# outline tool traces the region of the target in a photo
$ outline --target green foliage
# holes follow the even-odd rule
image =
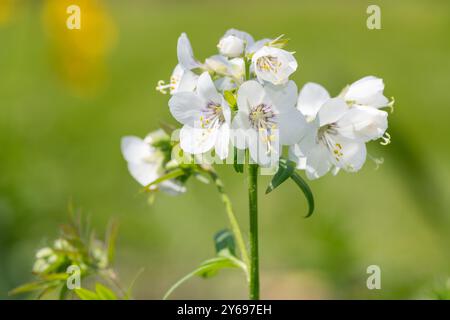
[[[182,284],[193,277],[198,276],[204,278],[209,278],[216,275],[221,269],[228,268],[240,268],[247,274],[247,265],[235,255],[235,242],[233,234],[229,230],[225,229],[217,233],[214,238],[216,253],[216,257],[207,260],[201,263],[198,267],[175,283],[167,292],[163,298],[166,299]]]
[[[232,255],[236,255],[235,248],[235,241],[233,235],[230,230],[226,229],[217,233],[214,237],[216,252],[219,255],[225,251],[229,251],[227,252]]]
[[[164,175],[160,177],[144,187],[144,191],[152,191],[151,188],[151,187],[159,184],[165,181],[181,177],[182,176],[186,175],[186,171],[180,168],[178,168],[168,172]]]
[[[105,286],[100,283],[96,283],[95,286],[95,291],[93,291],[86,289],[82,288],[76,289],[74,291],[77,296],[82,300],[118,300],[117,296],[112,290]]]
[[[118,223],[115,221],[111,221],[107,230],[105,240],[96,239],[94,232],[89,229],[87,223],[82,220],[81,214],[74,214],[72,208],[70,211],[70,222],[60,226],[60,236],[54,241],[52,246],[44,247],[37,251],[36,258],[33,268],[33,273],[38,279],[22,285],[8,292],[12,295],[34,292],[38,293],[37,299],[58,289],[60,299],[66,298],[68,292],[66,283],[70,275],[68,266],[77,266],[80,271],[80,280],[90,276],[101,276],[109,280],[116,275],[112,270],[112,264],[115,253],[115,247],[118,231]],[[97,282],[95,294],[97,298],[104,299],[117,299],[116,294],[110,289],[98,283]],[[88,290],[80,288],[75,290],[76,294],[83,299],[91,299],[95,296]]]
[[[278,170],[273,177],[272,180],[266,190],[266,195],[272,191],[279,186],[290,177],[301,190],[305,196],[307,200],[308,204],[308,212],[305,217],[311,216],[314,210],[314,199],[313,194],[310,188],[306,182],[295,170],[296,165],[295,162],[282,158],[280,158]]]
[[[234,169],[237,173],[243,173],[244,169],[244,165],[241,163],[237,163],[239,162],[238,155],[239,150],[235,147],[233,148],[234,152],[234,161],[233,165]]]
[[[238,109],[237,102],[235,94],[234,95],[232,91],[224,91],[224,97],[227,102],[232,110],[235,111]]]
[[[293,162],[288,160],[282,159],[280,159],[279,166],[278,170],[273,177],[272,180],[267,188],[265,193],[268,194],[284,182],[289,178],[291,177],[295,169],[296,164]]]

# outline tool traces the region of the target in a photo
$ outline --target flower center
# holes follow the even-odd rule
[[[334,124],[328,124],[323,126],[319,128],[317,135],[317,143],[322,143],[332,154],[334,158],[338,161],[342,158],[343,154],[342,150],[343,148],[341,144],[334,141],[333,136],[337,135],[337,131],[336,124],[332,123]]]
[[[275,142],[276,138],[274,131],[277,127],[276,122],[276,115],[273,111],[271,107],[263,103],[252,108],[249,114],[249,120],[251,127],[258,131],[260,139],[266,144],[267,152],[268,154],[272,149],[272,142]]]
[[[218,127],[224,123],[225,121],[225,117],[223,113],[223,109],[221,105],[210,101],[210,103],[209,101],[203,110],[202,109],[202,114],[200,118],[202,128],[207,129],[212,129]]]
[[[278,59],[277,57],[268,55],[267,56],[263,56],[259,58],[258,58],[256,63],[257,67],[260,71],[277,73],[280,67],[281,67],[281,63]]]
[[[252,108],[249,114],[249,120],[251,125],[254,129],[261,130],[268,130],[275,129],[276,125],[275,118],[275,113],[273,112],[271,107],[263,103]]]

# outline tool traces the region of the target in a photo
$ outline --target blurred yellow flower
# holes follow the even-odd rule
[[[50,39],[52,48],[54,55],[55,67],[57,71],[63,79],[76,93],[84,95],[96,92],[104,83],[106,79],[105,61],[108,54],[114,45],[116,37],[116,30],[112,19],[103,4],[102,0],[46,0],[44,6],[43,20]],[[68,29],[67,22],[72,13],[67,13],[68,7],[77,5],[80,9],[81,29]]]
[[[15,0],[0,0],[0,26],[7,24],[10,20],[13,13],[13,8]]]

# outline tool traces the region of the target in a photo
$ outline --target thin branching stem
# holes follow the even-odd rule
[[[233,233],[236,239],[237,244],[240,252],[241,253],[241,257],[245,264],[248,270],[250,265],[249,258],[246,246],[237,220],[233,210],[231,201],[226,192],[225,191],[224,186],[222,181],[216,172],[211,168],[206,170],[215,184],[218,190],[221,195],[222,202],[224,203],[226,211],[230,224]],[[248,277],[248,271],[247,273],[247,279]]]

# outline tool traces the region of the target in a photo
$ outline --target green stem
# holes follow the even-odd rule
[[[250,164],[250,158],[248,150],[246,152],[246,163],[248,175],[248,185],[249,207],[250,229],[249,238],[250,236],[250,253],[249,288],[249,298],[252,300],[259,300],[260,295],[259,292],[259,264],[258,241],[258,214],[257,191],[258,164]],[[244,58],[245,64],[245,76],[246,80],[250,80],[250,75],[251,57],[247,56]]]
[[[247,249],[245,245],[244,239],[235,215],[234,214],[231,201],[224,189],[223,183],[219,177],[216,172],[211,169],[206,170],[214,182],[221,196],[222,201],[225,205],[226,212],[234,235],[240,252],[241,253],[241,257],[246,266],[248,271],[250,264]],[[247,270],[247,278],[248,276],[248,272]]]
[[[248,181],[249,208],[250,224],[250,277],[249,296],[251,300],[259,300],[259,265],[258,242],[258,215],[257,192],[257,187],[258,165],[247,163]]]

